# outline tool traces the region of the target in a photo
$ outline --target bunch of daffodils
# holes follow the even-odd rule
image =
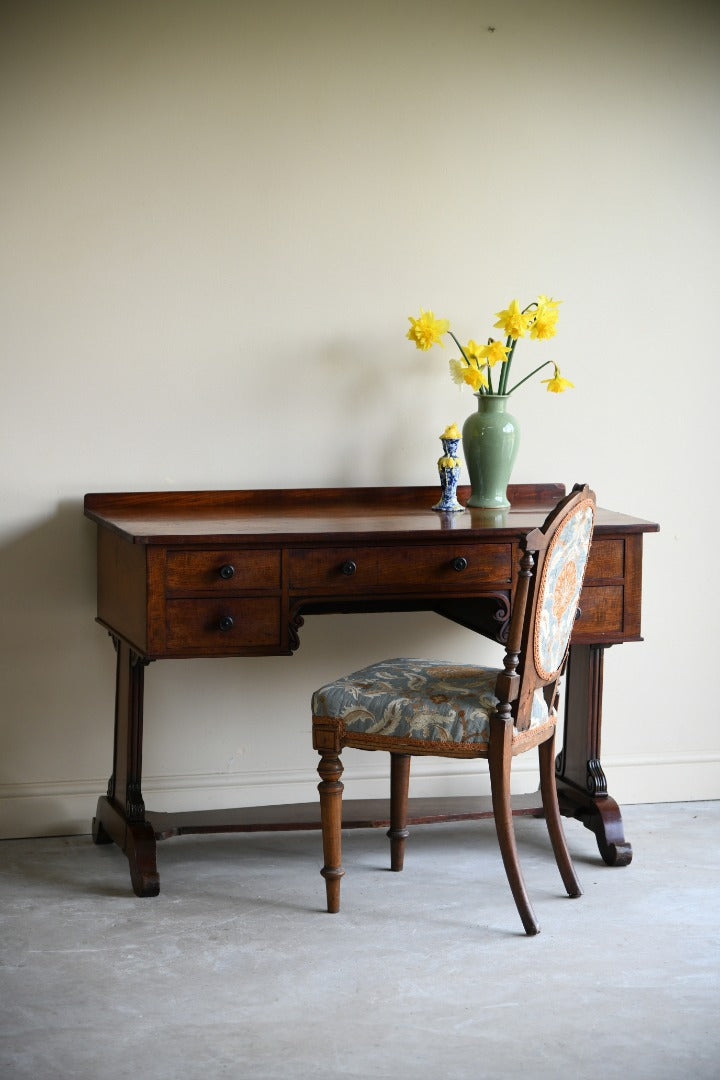
[[[561,376],[558,365],[548,359],[513,385],[509,386],[509,377],[517,341],[528,334],[531,339],[542,340],[555,337],[559,302],[542,294],[521,311],[517,300],[512,300],[508,308],[496,313],[498,321],[493,326],[502,330],[506,343],[489,337],[486,345],[479,345],[472,339],[463,347],[452,331],[448,320],[435,318],[434,312],[421,310],[418,318],[409,317],[411,325],[406,337],[415,342],[417,348],[426,351],[436,344],[443,346],[442,337],[447,332],[460,350],[461,358],[449,360],[451,376],[458,385],[469,384],[476,393],[495,395],[511,394],[520,386],[548,365],[553,365],[553,376],[543,380],[549,392],[560,393],[574,384]],[[495,389],[492,370],[497,364],[501,365]]]

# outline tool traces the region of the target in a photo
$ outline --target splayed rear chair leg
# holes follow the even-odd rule
[[[583,894],[577,878],[567,845],[558,804],[555,776],[554,753],[555,740],[554,733],[552,737],[538,746],[540,770],[540,784],[544,813],[557,865],[569,897],[576,898]]]
[[[528,935],[536,935],[540,929],[527,893],[518,857],[514,831],[510,793],[511,750],[512,728],[504,723],[502,732],[498,727],[491,736],[489,760],[493,810],[498,840],[507,877],[524,929]]]

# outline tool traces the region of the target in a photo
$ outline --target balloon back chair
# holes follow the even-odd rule
[[[391,870],[402,871],[407,830],[407,805],[410,758],[414,755],[488,759],[495,825],[508,882],[527,935],[540,931],[526,890],[516,848],[510,796],[511,763],[514,756],[538,747],[542,804],[555,859],[568,895],[577,898],[581,891],[567,847],[559,811],[554,771],[554,750],[559,680],[564,670],[590,546],[595,514],[595,495],[585,486],[578,485],[555,506],[543,525],[525,536],[515,586],[508,640],[502,669],[421,659],[394,659],[374,664],[324,686],[312,695],[313,745],[322,757],[318,766],[326,890],[328,912],[338,912],[341,880],[342,774],[341,752],[344,747],[390,752],[390,814]]]

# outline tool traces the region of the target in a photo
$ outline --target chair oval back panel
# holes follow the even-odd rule
[[[575,619],[587,563],[594,520],[594,500],[588,497],[576,505],[562,521],[555,532],[545,555],[541,579],[539,583],[533,635],[533,653],[535,669],[540,679],[546,681],[553,679],[562,667]]]

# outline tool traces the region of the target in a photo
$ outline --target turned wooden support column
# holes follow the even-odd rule
[[[407,808],[411,755],[391,753],[391,765],[390,827],[387,834],[391,842],[391,871],[403,871],[405,842],[409,834],[407,826]]]
[[[339,911],[340,891],[340,882],[344,872],[341,863],[342,795],[344,786],[340,779],[344,770],[338,752],[322,752],[318,768],[318,772],[322,779],[318,786],[320,797],[324,862],[321,872],[326,881],[327,911],[334,914]]]

